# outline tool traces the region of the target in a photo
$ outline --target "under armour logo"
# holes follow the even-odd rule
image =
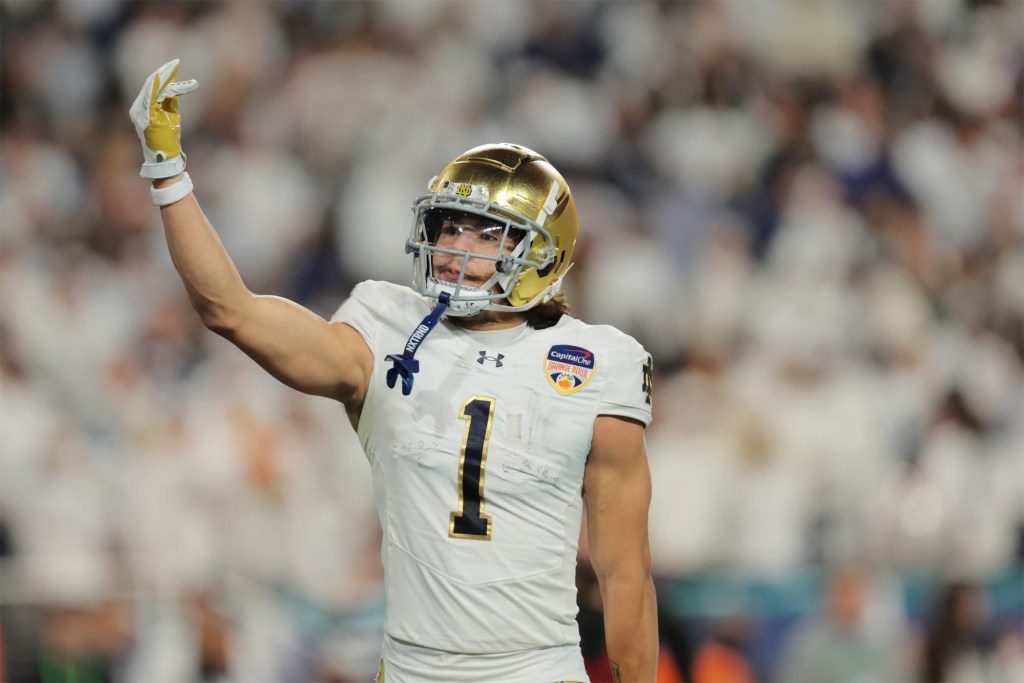
[[[502,361],[505,356],[499,352],[497,356],[488,356],[486,350],[479,350],[479,357],[476,361],[483,366],[488,361],[494,362],[496,367],[502,367],[503,365]]]

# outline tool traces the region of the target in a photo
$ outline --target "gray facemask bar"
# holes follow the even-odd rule
[[[432,278],[432,253],[444,253],[462,257],[462,265],[459,276],[454,285],[453,301],[483,301],[494,302],[506,298],[524,267],[544,268],[553,260],[555,252],[551,234],[537,223],[494,203],[450,194],[428,194],[417,198],[413,204],[414,218],[406,251],[414,254],[413,285],[418,291],[435,299],[438,295],[426,286]],[[432,209],[450,209],[477,215],[505,225],[497,254],[492,256],[429,245],[424,222],[426,212]],[[479,288],[464,288],[463,284],[470,258],[495,261],[497,272]],[[537,234],[542,235],[547,242],[546,257],[543,263],[524,258]],[[509,255],[501,255],[509,233],[512,228],[524,231],[524,236]],[[516,310],[528,308],[527,304],[521,307],[502,306],[501,309]],[[501,292],[491,292],[494,285],[500,285]]]

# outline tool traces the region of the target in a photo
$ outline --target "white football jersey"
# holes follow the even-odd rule
[[[331,320],[350,324],[362,335],[374,355],[374,365],[357,432],[372,469],[374,491],[383,533],[382,558],[388,607],[385,629],[390,638],[428,648],[460,653],[500,653],[578,643],[575,566],[583,503],[582,484],[595,418],[601,414],[622,416],[650,423],[650,357],[634,339],[609,326],[589,326],[567,315],[551,328],[539,330],[527,326],[488,332],[467,331],[442,319],[415,354],[420,366],[410,396],[402,395],[400,380],[393,389],[386,386],[387,354],[401,354],[412,331],[432,309],[433,302],[406,287],[370,281],[358,285]]]

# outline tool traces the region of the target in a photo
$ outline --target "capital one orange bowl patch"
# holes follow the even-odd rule
[[[549,349],[545,362],[545,372],[551,385],[562,395],[567,395],[580,390],[588,383],[593,376],[596,368],[595,355],[590,351],[573,345],[555,345]]]

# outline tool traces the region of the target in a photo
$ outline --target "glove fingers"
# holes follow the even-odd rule
[[[198,86],[198,82],[194,79],[180,82],[173,82],[166,86],[160,93],[157,101],[160,102],[169,97],[175,97],[194,91]]]
[[[158,81],[161,85],[161,87],[175,80],[177,74],[180,67],[180,59],[176,58],[166,63],[159,68],[156,73],[158,77]]]
[[[150,116],[154,115],[156,106],[163,100],[162,92],[175,77],[180,67],[180,59],[174,59],[161,66],[151,77],[153,80],[150,92],[149,104]]]
[[[138,125],[144,125],[145,118],[149,116],[154,102],[162,82],[166,84],[167,78],[177,67],[180,60],[176,59],[166,63],[149,75],[132,106],[130,112],[133,120]]]

